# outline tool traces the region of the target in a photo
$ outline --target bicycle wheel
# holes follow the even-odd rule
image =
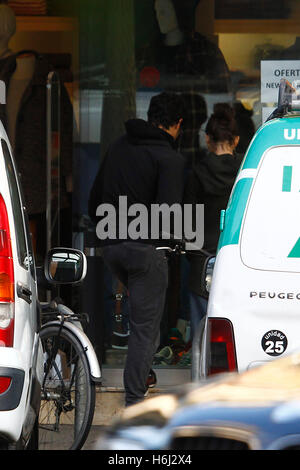
[[[72,450],[79,449],[83,446],[91,426],[95,407],[95,383],[91,381],[89,366],[84,348],[74,334],[62,325],[47,325],[41,329],[40,335],[44,354],[44,379],[42,388],[41,405],[39,417],[39,450]]]

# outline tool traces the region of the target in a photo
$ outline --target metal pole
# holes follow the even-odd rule
[[[47,80],[47,196],[46,219],[46,224],[47,250],[51,249],[54,241],[57,246],[60,241],[60,132],[61,128],[60,115],[60,94],[61,96],[60,79],[58,73],[53,71],[49,73]],[[55,224],[57,227],[57,235],[55,240],[54,233]],[[56,207],[53,205],[55,200]]]
[[[51,84],[52,75],[49,73],[47,81],[47,188],[46,195],[47,193],[46,208],[46,231],[47,253],[51,247],[51,214],[52,208],[51,199],[51,173],[52,151],[52,131],[51,133],[52,125],[52,82]]]

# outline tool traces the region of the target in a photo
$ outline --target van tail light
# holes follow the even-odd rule
[[[7,391],[11,383],[12,379],[9,377],[0,377],[0,394],[2,394]]]
[[[6,205],[1,193],[0,196],[0,347],[13,347],[14,327],[14,309],[15,305],[14,282],[14,271],[12,251],[11,238],[8,216]]]
[[[209,361],[207,374],[210,375],[226,372],[237,371],[237,364],[235,346],[234,335],[232,323],[228,320],[219,318],[210,318],[208,321]]]

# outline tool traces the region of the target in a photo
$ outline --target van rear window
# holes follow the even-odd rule
[[[242,228],[241,243],[241,255],[243,263],[252,268],[262,270],[292,272],[299,272],[300,268],[300,146],[279,146],[267,150],[262,159],[249,199]]]

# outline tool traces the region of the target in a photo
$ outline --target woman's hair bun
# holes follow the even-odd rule
[[[213,109],[213,113],[208,121],[206,128],[206,134],[215,142],[234,142],[235,137],[239,135],[237,124],[235,117],[235,112],[232,106],[228,103],[216,103]]]
[[[235,112],[233,108],[227,103],[216,103],[214,106],[214,111],[213,113],[215,118],[218,119],[222,119],[231,120],[235,118]]]

